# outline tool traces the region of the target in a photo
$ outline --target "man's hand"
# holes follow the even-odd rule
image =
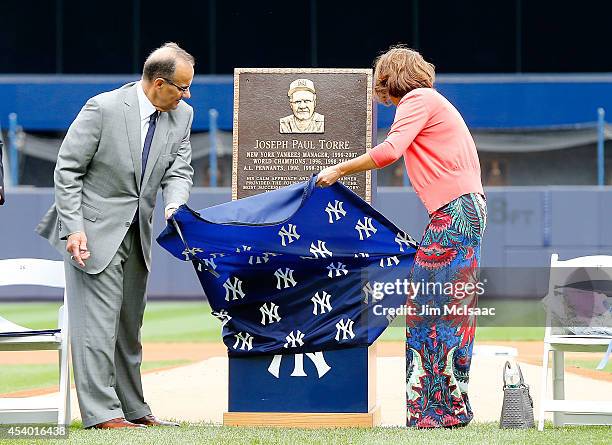
[[[168,220],[172,217],[173,214],[177,211],[178,207],[179,206],[168,205],[165,210],[165,219]]]
[[[81,267],[85,267],[85,261],[89,258],[91,254],[87,248],[87,238],[85,232],[75,232],[68,237],[66,250],[71,254],[71,260],[77,263]]]
[[[336,182],[336,181],[342,177],[342,175],[338,166],[330,166],[320,171],[317,177],[316,185],[322,187],[326,187],[330,186]]]

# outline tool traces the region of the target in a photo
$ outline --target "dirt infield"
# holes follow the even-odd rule
[[[215,356],[222,356],[226,355],[226,347],[222,342],[216,343],[145,343],[143,346],[143,361],[181,360],[200,361]],[[39,351],[35,353],[31,351],[0,352],[0,364],[41,364],[54,363],[57,359],[57,352],[51,351]]]
[[[148,343],[143,345],[143,361],[160,361],[183,360],[190,363],[203,361],[212,357],[227,356],[225,344],[220,343]],[[30,351],[3,351],[0,355],[0,366],[5,365],[50,364],[57,363],[59,353],[52,351],[38,351],[34,353]],[[45,395],[57,391],[57,386],[18,391],[0,395],[0,397],[25,397]],[[143,372],[145,374],[173,369],[184,365],[174,365],[153,368]]]
[[[479,345],[492,345],[514,347],[518,352],[517,361],[534,365],[542,366],[543,342],[535,341],[519,341],[515,342],[509,341],[482,341],[475,343]],[[612,373],[568,365],[565,369],[569,372],[586,377],[594,379],[612,382]],[[404,354],[404,343],[400,342],[379,342],[377,351],[379,356],[400,356]],[[602,357],[602,354],[596,353],[565,353],[566,360],[578,359],[583,360],[599,361]]]
[[[222,357],[227,355],[226,348],[221,342],[216,343],[147,343],[143,345],[143,361],[185,360],[191,363],[198,362],[214,357]],[[494,345],[515,347],[518,351],[517,361],[525,363],[541,366],[542,360],[543,343],[535,341],[522,341],[518,342],[502,341],[489,341],[476,343],[482,345]],[[52,351],[40,351],[35,353],[29,352],[1,352],[0,357],[0,364],[40,364],[55,363],[57,359],[57,353]],[[404,355],[405,347],[404,342],[379,342],[377,350],[379,357],[400,357]],[[566,371],[589,378],[612,382],[612,373],[572,366],[566,366]],[[7,394],[1,396],[22,397],[53,393],[58,388],[52,387],[29,390]],[[577,359],[597,361],[601,359],[601,354],[585,353],[566,353],[567,359]],[[185,365],[177,365],[148,370],[143,374],[179,367]]]

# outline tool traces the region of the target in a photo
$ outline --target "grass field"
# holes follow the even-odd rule
[[[206,304],[198,302],[149,302],[146,308],[142,332],[142,342],[201,342],[220,341],[220,322],[210,314],[210,307]],[[12,303],[2,303],[0,307],[0,316],[16,323],[33,329],[54,328],[57,324],[57,311],[60,305],[59,303],[30,303],[26,304]]]
[[[150,302],[147,306],[142,334],[143,343],[160,342],[220,342],[219,321],[210,314],[210,306],[200,302]],[[6,364],[1,367],[0,394],[25,390],[50,387],[57,384],[58,373],[56,364],[32,364],[28,365]],[[59,303],[31,303],[25,304],[5,303],[0,305],[0,315],[12,321],[35,329],[54,327]],[[477,341],[541,341],[543,337],[543,328],[539,327],[479,327],[476,332]],[[405,328],[398,323],[385,331],[379,341],[405,341]],[[189,360],[163,360],[143,363],[143,371],[188,364]],[[586,360],[573,360],[567,364],[588,369],[595,369],[597,362]],[[609,363],[605,371],[612,371],[612,363]],[[3,357],[0,352],[0,365]]]
[[[188,301],[190,302],[151,302],[147,304],[142,331],[143,342],[201,342],[220,341],[220,322],[211,315],[209,306],[205,303]],[[3,303],[0,307],[0,315],[7,319],[34,329],[48,328],[56,326],[58,303],[31,303],[27,304]],[[484,341],[489,340],[525,341],[532,340],[542,341],[544,332],[544,327],[498,327],[484,326],[478,328],[476,332],[476,339]],[[381,341],[403,341],[405,337],[404,327],[397,323],[400,316],[393,325],[385,331],[381,337]]]
[[[53,364],[31,364],[25,365],[7,364],[1,365],[0,394],[57,386],[58,382],[58,372],[57,365]],[[143,372],[154,370],[185,365],[193,362],[188,360],[162,360],[158,361],[144,361],[142,367]],[[592,370],[596,368],[598,362],[590,360],[581,360],[574,359],[570,360],[566,360],[566,365]],[[612,362],[609,362],[601,372],[612,372]],[[0,357],[0,364],[3,362]]]
[[[144,343],[159,342],[220,342],[220,322],[211,315],[208,304],[198,302],[150,302],[147,306],[143,323],[142,338]],[[57,385],[58,372],[56,364],[32,364],[28,365],[6,364],[2,366],[0,382],[0,394],[31,389],[45,388]],[[2,303],[0,307],[0,315],[12,321],[34,329],[50,328],[56,326],[57,312],[60,303]],[[541,340],[543,336],[543,328],[506,328],[482,327],[477,330],[477,340]],[[397,323],[385,331],[381,337],[380,341],[404,341],[405,337],[404,327]],[[152,369],[176,366],[189,363],[188,361],[167,360],[154,362],[143,362],[143,371]],[[0,364],[2,364],[2,356],[0,352]],[[586,365],[594,368],[595,364]]]
[[[54,386],[58,386],[59,373],[57,364],[31,364],[23,365],[11,364],[9,365],[1,365],[0,394],[40,388],[46,388]],[[143,362],[141,370],[145,372],[150,370],[167,368],[184,365],[191,362],[187,360],[162,360],[158,361],[147,361]],[[72,378],[73,383],[75,378]],[[0,364],[2,362],[0,357]]]
[[[611,431],[609,427],[576,427],[554,428],[549,424],[546,431],[500,430],[495,423],[474,423],[463,429],[449,430],[422,430],[394,428],[311,430],[263,428],[235,428],[204,424],[193,424],[183,423],[181,429],[150,428],[144,431],[87,431],[77,422],[72,426],[69,441],[8,441],[0,439],[0,443],[63,443],[112,445],[117,444],[200,444],[204,443],[225,444],[262,444],[266,443],[293,444],[351,444],[356,443],[379,444],[523,444],[609,444]],[[198,302],[150,302],[147,307],[143,329],[143,342],[220,342],[219,323],[211,314],[208,305]],[[1,365],[2,369],[0,384],[0,393],[24,389],[54,385],[57,378],[56,365]],[[0,315],[12,321],[34,328],[46,328],[55,326],[59,304],[51,303],[13,304],[0,304]],[[477,340],[521,341],[542,341],[544,328],[517,328],[481,327],[477,330]],[[403,341],[405,335],[403,326],[393,326],[382,335],[381,341]],[[188,362],[177,360],[144,362],[143,370],[181,365]],[[595,368],[596,362],[575,361],[574,365]]]
[[[150,445],[231,444],[404,444],[451,444],[455,445],[494,444],[584,445],[589,444],[597,445],[610,443],[610,427],[576,427],[554,428],[549,424],[544,432],[533,430],[500,430],[496,423],[471,424],[465,428],[450,430],[443,429],[425,430],[380,427],[368,429],[322,429],[316,430],[292,429],[225,427],[202,424],[191,424],[183,423],[181,428],[149,428],[145,430],[131,431],[122,430],[106,431],[84,430],[78,425],[71,428],[68,441],[0,441],[0,443],[63,444],[137,445],[142,444]]]

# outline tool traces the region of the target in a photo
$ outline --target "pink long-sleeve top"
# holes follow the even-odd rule
[[[389,165],[403,156],[410,180],[417,194],[430,214],[444,205],[464,194],[471,193],[479,193],[484,195],[481,179],[480,165],[474,141],[461,115],[449,101],[432,88],[418,88],[405,95],[398,104],[394,121],[385,140],[369,151],[374,162],[379,168]]]

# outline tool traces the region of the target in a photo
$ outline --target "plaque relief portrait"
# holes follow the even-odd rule
[[[291,133],[300,133],[304,134],[311,133],[324,133],[324,116],[315,112],[316,102],[316,93],[314,83],[308,79],[298,79],[291,82],[287,95],[293,114],[280,119],[280,133],[290,134]]]

